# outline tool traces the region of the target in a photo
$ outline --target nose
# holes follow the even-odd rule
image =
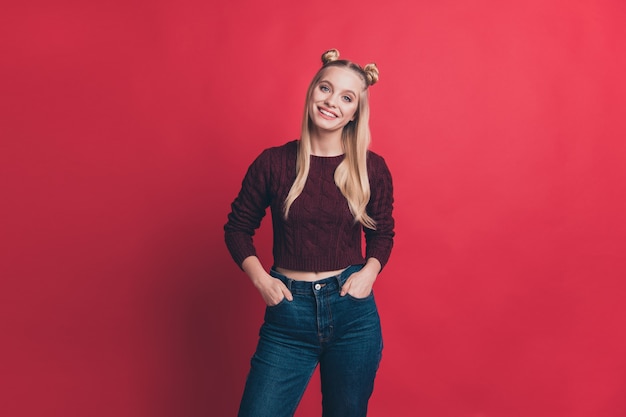
[[[336,96],[332,94],[328,96],[327,96],[325,101],[325,105],[326,104],[331,107],[335,107],[336,97]]]

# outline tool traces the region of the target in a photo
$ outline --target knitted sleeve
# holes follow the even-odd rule
[[[253,237],[261,222],[271,201],[269,188],[270,180],[270,159],[268,149],[258,156],[248,169],[242,182],[242,186],[238,195],[231,205],[231,211],[228,216],[228,220],[224,227],[226,245],[232,257],[240,268],[244,260],[250,256],[256,256],[256,250],[253,243]]]
[[[375,230],[364,227],[366,243],[366,258],[376,258],[384,268],[390,256],[393,245],[393,239],[395,235],[394,229],[395,223],[392,215],[393,207],[393,187],[391,174],[383,158],[371,151],[368,156],[368,174],[370,182],[371,196],[366,210],[368,214],[376,223],[376,228]]]

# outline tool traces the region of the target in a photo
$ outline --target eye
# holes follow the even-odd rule
[[[348,96],[343,96],[343,98],[342,96],[343,100],[349,103],[353,101],[352,97]]]
[[[320,85],[320,87],[319,87],[321,91],[326,92],[330,92],[330,88],[326,85]]]

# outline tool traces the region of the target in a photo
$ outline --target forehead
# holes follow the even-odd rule
[[[329,81],[337,89],[351,90],[357,92],[365,88],[363,79],[353,70],[345,67],[329,66],[323,70],[320,80],[323,81]]]

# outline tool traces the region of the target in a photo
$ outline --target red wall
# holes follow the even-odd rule
[[[304,92],[324,50],[333,46],[360,63],[378,62],[382,80],[371,89],[373,149],[387,158],[396,186],[397,244],[389,264],[376,284],[386,346],[370,416],[495,417],[617,417],[626,415],[625,256],[626,235],[625,4],[622,0],[428,1],[349,1],[332,3],[165,0],[154,2],[70,2],[37,6],[24,3],[5,7],[0,18],[1,66],[0,97],[1,177],[0,407],[4,416],[115,416],[119,417],[231,416],[235,413],[262,317],[263,301],[229,257],[223,243],[222,227],[247,165],[263,149],[298,137]],[[317,379],[296,416],[320,416]],[[267,266],[271,261],[269,228],[265,225],[257,241]]]

